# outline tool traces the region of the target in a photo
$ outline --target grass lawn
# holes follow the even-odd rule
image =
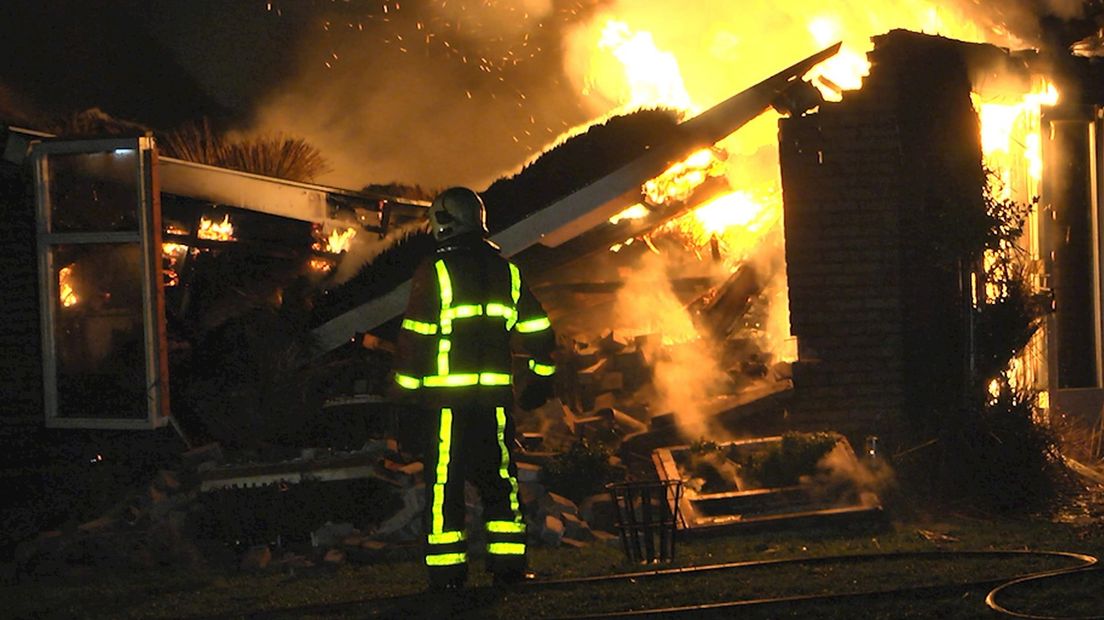
[[[412,561],[246,573],[235,569],[211,568],[200,572],[166,568],[160,571],[106,574],[86,567],[77,577],[38,578],[0,587],[4,617],[155,618],[223,617],[324,618],[393,617],[413,615],[488,618],[558,617],[610,611],[702,604],[730,600],[893,589],[908,585],[936,585],[982,579],[996,579],[1075,564],[1062,558],[933,556],[856,561],[789,563],[686,574],[668,578],[551,586],[528,586],[512,592],[491,594],[477,556],[473,561],[473,589],[467,599],[444,608],[421,595],[424,577],[420,563]],[[899,552],[949,550],[1066,550],[1104,557],[1104,539],[1100,525],[1075,527],[1042,520],[1010,520],[951,517],[941,521],[897,521],[888,525],[732,535],[679,542],[675,567],[733,562]],[[870,598],[794,603],[713,612],[715,617],[848,617],[880,618],[993,617],[983,603],[989,587],[960,587]],[[1104,570],[1011,590],[1001,601],[1012,609],[1059,615],[1088,615],[1104,611]],[[584,549],[532,549],[531,565],[543,578],[562,578],[630,572],[647,568],[627,563],[619,546],[597,544]],[[920,534],[920,529],[948,536],[937,545]]]

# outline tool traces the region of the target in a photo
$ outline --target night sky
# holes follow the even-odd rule
[[[283,133],[308,139],[322,150],[336,170],[325,181],[350,187],[395,181],[437,186],[453,183],[486,184],[540,150],[567,129],[598,115],[563,79],[559,48],[562,30],[599,2],[536,0],[516,2],[437,0],[410,3],[348,0],[119,0],[108,2],[6,0],[0,25],[0,115],[10,122],[34,123],[94,107],[160,131],[207,116],[222,127],[254,133]]]

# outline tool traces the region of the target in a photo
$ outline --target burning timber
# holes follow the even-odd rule
[[[547,252],[547,248],[556,248],[607,222],[610,217],[639,200],[643,184],[692,152],[712,145],[731,134],[763,112],[812,67],[835,54],[841,47],[837,44],[791,66],[680,125],[678,137],[652,148],[644,155],[616,171],[536,212],[520,222],[492,236],[492,240],[500,246],[506,256],[518,256],[519,262],[527,263],[525,251],[531,249],[546,269],[579,256],[577,247],[571,252]],[[314,334],[323,353],[345,344],[354,333],[367,331],[399,315],[409,294],[409,280],[389,292],[350,311],[315,329]],[[662,221],[644,224],[654,228]],[[606,246],[598,245],[588,249],[593,251]]]

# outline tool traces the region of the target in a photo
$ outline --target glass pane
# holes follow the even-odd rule
[[[97,244],[59,245],[51,248],[58,291],[57,305],[54,310],[55,351],[57,374],[58,417],[147,418],[147,410],[141,250],[140,243],[129,244]]]
[[[139,196],[136,184],[139,153],[133,149],[121,149],[110,152],[83,154],[53,154],[48,156],[51,232],[104,232],[137,231]]]

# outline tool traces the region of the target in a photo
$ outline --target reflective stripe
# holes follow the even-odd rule
[[[520,272],[517,266],[511,262],[512,263],[508,263],[511,277],[511,297],[515,306],[516,307],[520,299],[521,287],[521,279]]]
[[[437,324],[423,322],[410,319],[404,319],[402,323],[402,328],[423,335],[432,335],[437,333],[438,328]]]
[[[504,407],[496,407],[497,433],[497,437],[501,454],[501,459],[499,471],[500,477],[509,483],[511,489],[509,494],[510,506],[515,522],[522,522],[522,517],[518,500],[518,483],[515,477],[509,474],[510,455],[505,440],[506,419]]]
[[[430,534],[441,534],[444,530],[444,522],[443,507],[445,488],[448,478],[449,465],[450,459],[452,412],[450,408],[442,408],[440,414],[440,423],[438,453],[438,458],[436,470],[436,478],[432,491],[432,521]]]
[[[436,271],[438,278],[442,308],[447,308],[452,305],[453,295],[451,280],[448,271],[443,259],[438,259],[435,264]]]
[[[496,303],[488,303],[486,306],[486,315],[502,317],[506,319],[506,328],[508,332],[511,329],[516,321],[517,313],[515,309],[504,304]]]
[[[426,566],[446,566],[462,564],[466,562],[466,553],[461,552],[457,553],[435,554],[427,555],[425,559]]]
[[[449,375],[449,352],[451,349],[451,340],[444,338],[440,338],[438,345],[437,370],[439,376]]]
[[[523,523],[519,523],[508,521],[488,521],[486,524],[486,528],[488,532],[492,533],[521,534],[526,532],[526,525]]]
[[[521,333],[531,333],[545,330],[551,327],[550,320],[546,317],[540,317],[542,318],[533,319],[517,323],[515,327],[516,330]]]
[[[475,317],[483,315],[483,305],[469,304],[443,309],[441,313],[441,321],[450,321],[454,319]]]
[[[529,368],[535,374],[546,377],[555,374],[556,370],[555,365],[543,364],[539,363],[532,359],[529,359]]]
[[[474,385],[478,383],[478,374],[472,373],[466,374],[458,374],[431,376],[424,377],[423,384],[427,387],[457,387]]]
[[[509,266],[511,281],[511,297],[513,304],[513,312],[511,316],[507,317],[507,321],[506,328],[508,331],[513,329],[517,321],[517,307],[520,299],[521,287],[521,279],[520,272],[517,266],[511,262]]]
[[[427,535],[427,540],[429,544],[433,544],[442,545],[456,543],[466,540],[466,534],[462,531],[449,531],[435,534],[433,533]]]
[[[458,387],[469,386],[478,384],[486,386],[503,386],[512,384],[512,376],[508,373],[484,372],[486,373],[462,373],[427,376],[423,378],[423,386],[428,387]]]
[[[487,549],[488,553],[498,555],[525,555],[525,543],[512,543],[500,542],[498,543],[492,543],[488,544]]]
[[[480,385],[489,386],[495,386],[510,385],[512,382],[512,376],[507,373],[496,373],[487,372],[479,374],[479,381]]]
[[[417,389],[421,387],[421,381],[414,377],[402,374],[396,373],[395,378],[397,384],[406,389]]]
[[[453,293],[450,275],[443,260],[440,259],[435,262],[435,267],[438,279],[441,302],[440,327],[442,335],[451,333],[451,319],[447,315],[453,300]]]

